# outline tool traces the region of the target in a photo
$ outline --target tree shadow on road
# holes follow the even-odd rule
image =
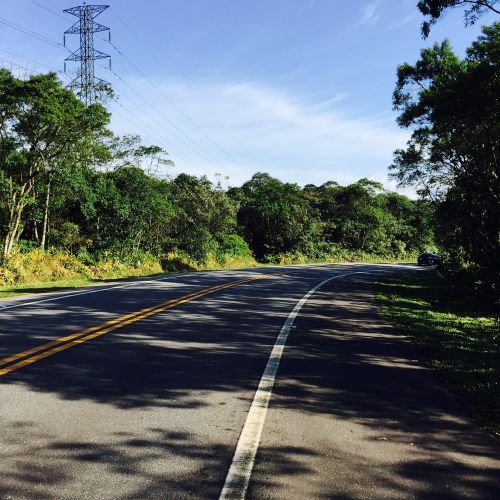
[[[388,451],[384,461],[338,446],[333,435],[331,448],[324,455],[309,446],[293,446],[285,441],[280,447],[263,445],[259,452],[269,472],[265,477],[256,474],[249,495],[254,498],[284,477],[308,479],[319,473],[308,465],[311,459],[323,461],[325,469],[339,473],[339,490],[324,489],[315,496],[327,498],[365,498],[374,486],[390,498],[456,498],[465,494],[486,499],[500,492],[497,443],[473,426],[458,404],[434,380],[420,362],[413,346],[388,327],[371,302],[371,278],[361,275],[331,282],[308,302],[297,319],[286,348],[270,410],[292,411],[356,425],[362,445]],[[29,405],[30,393],[47,395],[59,401],[88,402],[114,411],[147,412],[176,410],[187,416],[198,410],[197,417],[217,422],[217,406],[239,402],[248,409],[273,344],[286,317],[302,295],[325,276],[312,270],[306,279],[289,277],[241,286],[152,317],[11,374],[2,381],[3,391],[19,392],[18,405]],[[41,492],[38,498],[55,498],[54,491],[73,483],[93,488],[91,477],[104,469],[127,489],[120,498],[217,498],[223,483],[242,424],[242,419],[224,423],[208,438],[151,423],[146,433],[134,429],[129,433],[106,434],[100,443],[87,439],[60,440],[57,435],[39,436],[40,449],[17,445],[26,452],[20,461],[10,458],[5,471],[4,496],[16,485],[27,493],[36,487]],[[140,301],[141,290],[122,292],[116,311],[126,310],[133,301]],[[160,286],[151,289],[148,300],[159,302],[165,290]],[[85,313],[85,306],[73,306],[71,319]],[[33,324],[33,340],[48,326]],[[392,446],[403,446],[404,456],[392,455]],[[29,440],[29,428],[8,435],[21,435]],[[33,462],[33,475],[21,473]],[[51,478],[45,486],[41,477]],[[194,288],[201,282],[189,281]]]
[[[112,433],[103,441],[59,440],[53,436],[45,435],[41,441],[37,425],[25,429],[24,439],[39,443],[30,449],[28,454],[20,455],[15,458],[15,467],[6,470],[1,464],[2,480],[0,486],[0,498],[29,498],[52,499],[67,498],[120,499],[193,498],[218,499],[233,452],[232,445],[213,442],[200,443],[199,438],[187,432],[173,432],[160,428],[150,427],[140,434],[133,431]],[[308,472],[295,457],[312,454],[309,450],[295,448],[291,450],[285,446],[267,450],[288,474],[307,474]],[[177,465],[168,466],[172,462]]]
[[[308,416],[331,415],[332,422],[331,446],[325,445],[323,467],[334,471],[338,489],[320,493],[319,485],[317,496],[323,498],[496,498],[500,497],[500,445],[494,438],[484,433],[473,423],[457,400],[440,385],[422,362],[414,346],[386,323],[372,301],[369,284],[357,277],[358,285],[355,289],[347,282],[337,283],[335,299],[323,290],[302,310],[289,341],[271,404],[271,410],[304,415],[304,426]],[[280,478],[268,475],[260,486],[256,475],[251,498],[257,498]],[[272,470],[272,457],[265,464]]]

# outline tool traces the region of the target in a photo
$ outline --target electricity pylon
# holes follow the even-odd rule
[[[111,67],[111,60],[109,55],[94,48],[94,33],[108,31],[108,36],[110,40],[110,32],[109,28],[94,21],[94,19],[109,7],[109,5],[83,5],[63,10],[64,12],[75,16],[79,18],[77,22],[64,33],[64,44],[66,47],[66,34],[80,34],[80,47],[68,57],[65,60],[65,73],[66,71],[66,61],[80,62],[80,69],[76,77],[69,85],[77,94],[84,103],[88,106],[97,100],[104,89],[108,87],[110,83],[95,77],[95,61],[101,59],[108,59]]]

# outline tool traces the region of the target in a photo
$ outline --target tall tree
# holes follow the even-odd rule
[[[0,69],[0,169],[1,203],[5,206],[2,211],[4,232],[2,257],[5,259],[11,252],[23,229],[23,214],[27,206],[33,202],[36,189],[41,183],[45,183],[46,209],[50,200],[50,189],[52,173],[76,161],[88,161],[93,157],[96,138],[107,133],[106,126],[109,120],[109,113],[101,105],[84,106],[71,91],[62,86],[55,73],[33,76],[26,80],[17,79],[8,71]],[[47,227],[47,211],[44,217],[44,231]]]
[[[500,72],[500,22],[483,28],[483,35],[468,49],[466,58],[462,60],[453,53],[448,41],[421,52],[420,60],[415,65],[403,64],[398,69],[398,78],[394,95],[394,108],[400,112],[398,120],[401,127],[413,127],[413,132],[406,148],[396,151],[391,174],[403,185],[418,185],[421,193],[447,205],[446,217],[440,218],[442,241],[455,266],[474,274],[479,281],[498,291],[500,287]]]

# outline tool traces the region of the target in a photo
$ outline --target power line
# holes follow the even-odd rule
[[[15,23],[4,18],[0,17],[0,23],[5,25],[13,29],[21,32],[38,40],[56,47],[61,48],[67,50],[64,45],[47,37],[46,36],[24,27]]]
[[[68,18],[38,2],[35,0],[27,0],[34,4],[43,9],[66,21],[68,20]]]
[[[156,108],[151,104],[138,92],[132,87],[122,78],[113,70],[110,71],[138,97],[150,107],[155,113],[160,114]],[[198,156],[202,157],[199,152],[192,148],[190,144],[170,130],[169,129],[169,133],[178,141],[182,143],[186,147],[193,153]],[[154,116],[149,117],[162,129],[166,129],[165,125],[157,120]],[[143,108],[129,97],[128,99],[137,109],[143,110]],[[161,115],[164,120],[171,124],[175,126],[173,123],[162,115]],[[195,163],[197,162],[190,157],[190,161]],[[200,148],[199,148],[202,154],[207,154]],[[211,157],[207,156],[209,159]],[[152,129],[152,127],[148,127]]]
[[[8,56],[12,56],[18,58],[23,61],[27,63],[30,63],[36,66],[49,68],[50,69],[48,66],[45,66],[27,58],[22,55],[2,48],[1,50],[0,48],[0,52],[7,54]]]
[[[161,114],[163,120],[164,120],[189,141],[197,148],[198,152],[188,143],[183,139],[170,131],[173,136],[187,147],[194,153],[198,155],[202,155],[211,162],[214,162],[217,166],[221,166],[217,160],[217,159],[204,150],[198,145],[173,122]],[[160,114],[156,108],[144,98],[144,96],[138,92],[129,84],[117,74],[114,70],[109,70],[125,85],[150,108],[156,113],[160,115]],[[164,127],[165,125],[159,122],[151,116],[151,117],[160,127]]]
[[[115,51],[125,59],[162,97],[199,131],[214,145],[228,157],[233,163],[239,164],[239,162],[231,155],[226,151],[213,139],[193,120],[176,104],[148,77],[145,74],[136,64],[117,47],[110,41],[107,42],[113,47]]]
[[[33,71],[29,68],[14,61],[3,59],[5,61],[16,66],[27,69],[31,75],[35,74],[40,72],[35,67],[44,68],[49,71],[56,73],[63,79],[72,79],[69,75],[59,70],[55,70],[49,66],[40,63],[32,60],[20,54],[4,49],[0,49],[0,52],[7,54],[11,57],[13,56],[20,59],[24,62],[29,63],[33,66]]]
[[[169,139],[160,134],[157,130],[139,116],[137,112],[132,112],[121,103],[117,98],[113,97],[112,101],[125,111],[150,131],[145,131],[145,129],[131,120],[124,117],[127,121],[147,134],[151,133],[156,136],[156,138],[160,140],[160,143],[164,144],[166,149],[173,152],[178,156],[183,157],[183,159],[194,166],[200,166],[191,155],[184,151],[180,151],[177,145],[174,147]],[[144,107],[139,104],[128,96],[127,97],[127,101],[131,104],[138,110],[143,111]],[[136,94],[138,93],[124,81],[120,76],[115,73],[116,77],[131,89]],[[163,131],[166,127],[155,119],[153,121],[158,124]],[[180,139],[169,131],[178,141]],[[199,155],[196,151],[193,151],[187,144],[191,151]],[[102,67],[105,69],[110,69]]]
[[[64,75],[65,74],[59,70],[55,70],[51,67],[28,58],[23,55],[7,50],[2,48],[0,51],[1,52],[14,57],[18,58],[23,61],[27,63],[31,63],[34,67],[44,68],[50,71],[58,73],[62,75]]]
[[[118,20],[146,51],[154,58],[156,62],[169,76],[175,83],[188,93],[191,100],[196,103],[203,112],[211,116],[213,119],[217,119],[210,109],[208,108],[198,99],[194,93],[188,91],[184,85],[171,75],[173,74],[166,68],[164,63],[153,50],[145,44],[143,40],[138,36],[122,18],[115,9],[111,9],[112,13]],[[229,138],[230,138],[242,148],[246,149],[236,137],[225,127],[223,123],[218,124]]]
[[[147,132],[146,130],[136,123],[122,115],[125,120],[133,126],[138,128],[147,134],[151,133],[156,136],[157,139],[160,139],[160,143],[163,143],[167,151],[172,150],[177,156],[185,158],[184,160],[196,166],[196,162],[188,155],[184,152],[181,153],[171,146],[167,146],[168,142],[154,129],[146,122],[140,118],[134,113],[121,104],[116,98],[112,100],[122,109],[136,120],[138,120],[144,127],[148,128],[152,132]]]
[[[5,59],[2,57],[0,57],[0,66],[4,67],[9,66],[10,66],[10,71],[13,75],[14,73],[14,68],[17,68],[17,73],[18,78],[26,78],[34,74],[33,70],[27,66],[21,65],[13,61]],[[23,72],[22,76],[21,74],[21,69]]]

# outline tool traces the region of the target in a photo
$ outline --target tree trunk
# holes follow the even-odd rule
[[[18,240],[21,233],[21,229],[20,225],[22,213],[25,207],[25,203],[18,202],[11,210],[11,219],[8,226],[7,233],[5,237],[3,249],[3,260],[7,259],[13,249],[14,245]]]
[[[49,208],[50,204],[51,182],[51,178],[50,175],[48,180],[45,200],[44,213],[44,218],[43,222],[42,235],[40,243],[40,248],[45,249],[47,240],[48,227],[49,223]]]
[[[11,194],[11,199],[9,202],[9,217],[5,239],[3,244],[2,259],[4,261],[8,258],[20,236],[22,232],[21,220],[25,208],[27,204],[27,200],[32,189],[31,184],[24,184],[19,191]]]

